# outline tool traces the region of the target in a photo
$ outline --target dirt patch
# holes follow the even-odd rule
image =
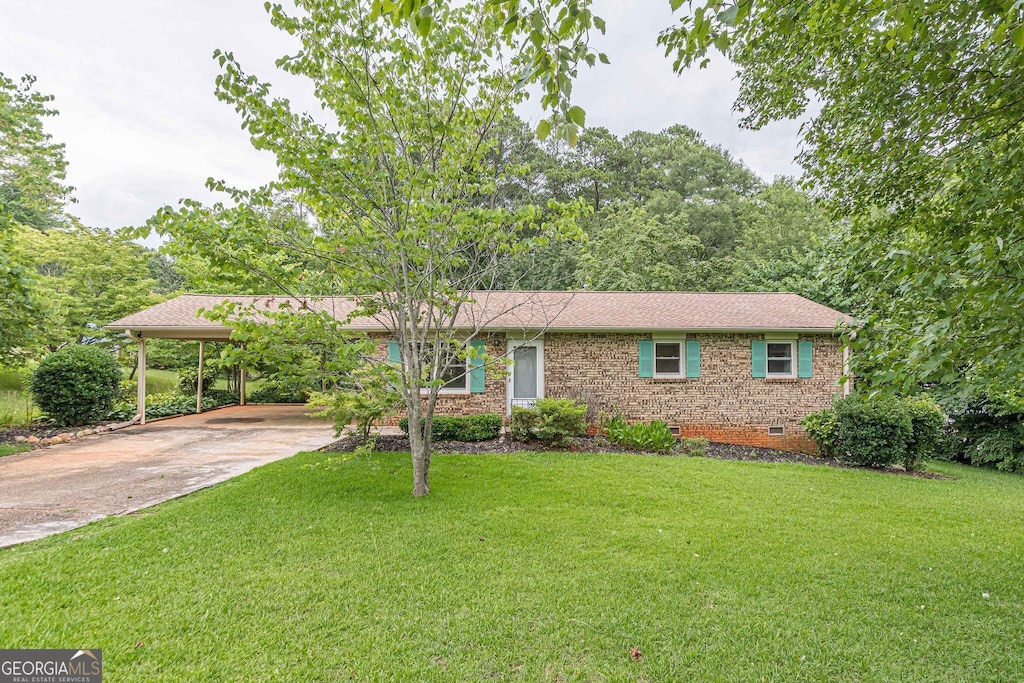
[[[707,446],[706,457],[725,460],[783,463],[794,463],[850,469],[859,469],[931,479],[953,480],[957,478],[936,473],[907,470],[895,467],[879,468],[862,468],[845,465],[835,460],[798,453],[765,448],[710,442]],[[579,453],[630,453],[620,446],[614,445],[602,436],[588,436],[571,439],[569,445],[562,449],[556,449],[537,443],[520,443],[503,436],[497,439],[478,442],[445,441],[433,443],[434,453],[465,454],[506,454],[520,452],[546,452],[559,451]],[[410,448],[408,436],[398,435],[382,435],[376,437],[375,450],[382,452],[408,452]],[[349,452],[365,443],[362,436],[347,436],[321,450],[329,452]]]

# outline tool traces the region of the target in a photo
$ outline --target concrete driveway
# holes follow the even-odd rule
[[[163,420],[15,455],[0,458],[0,548],[72,529],[111,515],[126,514],[222,482],[264,464],[307,450],[315,450],[335,441],[331,423],[305,417],[305,406],[262,405],[226,408],[201,414]]]

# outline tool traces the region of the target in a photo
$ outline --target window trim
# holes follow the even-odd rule
[[[471,394],[471,384],[470,373],[472,369],[469,366],[468,358],[461,358],[458,365],[452,364],[449,368],[461,367],[463,371],[462,377],[465,383],[464,387],[447,387],[443,385],[438,388],[438,395],[467,395]],[[420,388],[420,395],[425,396],[429,395],[430,387]]]
[[[685,357],[684,342],[676,339],[666,340],[662,340],[654,339],[652,353],[652,378],[681,378],[685,377]],[[667,356],[658,356],[658,345],[675,345],[678,350],[679,371],[674,372],[659,372],[657,369],[659,358],[665,359],[673,357]]]
[[[766,340],[765,353],[765,379],[791,379],[797,377],[796,340]],[[773,345],[788,345],[790,350],[789,361],[790,359],[790,372],[773,372],[769,369],[772,358],[769,352],[770,346]]]

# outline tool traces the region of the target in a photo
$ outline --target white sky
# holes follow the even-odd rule
[[[15,80],[25,73],[36,75],[38,91],[55,95],[59,116],[46,122],[47,130],[66,146],[70,183],[75,186],[78,204],[70,209],[88,225],[113,228],[144,223],[159,207],[186,197],[211,200],[203,182],[210,176],[241,186],[257,186],[276,175],[272,156],[252,149],[236,112],[213,96],[213,83],[218,70],[211,56],[215,48],[233,51],[245,69],[275,84],[275,94],[285,94],[308,110],[316,106],[301,83],[274,69],[273,60],[293,50],[292,38],[270,26],[261,0],[3,0],[0,4],[0,72]],[[719,57],[708,69],[676,75],[655,42],[658,31],[673,23],[667,0],[595,0],[596,13],[607,20],[608,33],[595,47],[607,52],[613,64],[584,71],[574,87],[574,101],[587,109],[589,126],[604,126],[620,136],[637,129],[656,131],[679,122],[700,131],[709,142],[721,144],[763,177],[800,173],[793,160],[798,148],[798,122],[784,122],[760,131],[742,131],[731,108],[736,92],[733,67]],[[540,116],[539,105],[530,105],[520,113],[535,122]]]

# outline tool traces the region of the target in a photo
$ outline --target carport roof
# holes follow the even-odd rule
[[[707,331],[722,332],[791,331],[813,333],[833,332],[838,324],[852,322],[850,316],[792,293],[760,292],[756,293],[716,292],[493,291],[472,293],[473,303],[465,304],[458,323],[461,329],[505,331],[530,330],[613,332],[618,331]],[[295,297],[276,295],[242,296],[236,295],[184,294],[114,322],[107,326],[108,330],[133,332],[148,337],[188,339],[229,340],[230,330],[221,323],[208,320],[199,313],[226,301],[235,302],[258,313],[287,307],[326,311],[339,320],[346,320],[357,305],[352,297]],[[382,319],[356,316],[346,326],[355,331],[382,332],[389,328]]]

